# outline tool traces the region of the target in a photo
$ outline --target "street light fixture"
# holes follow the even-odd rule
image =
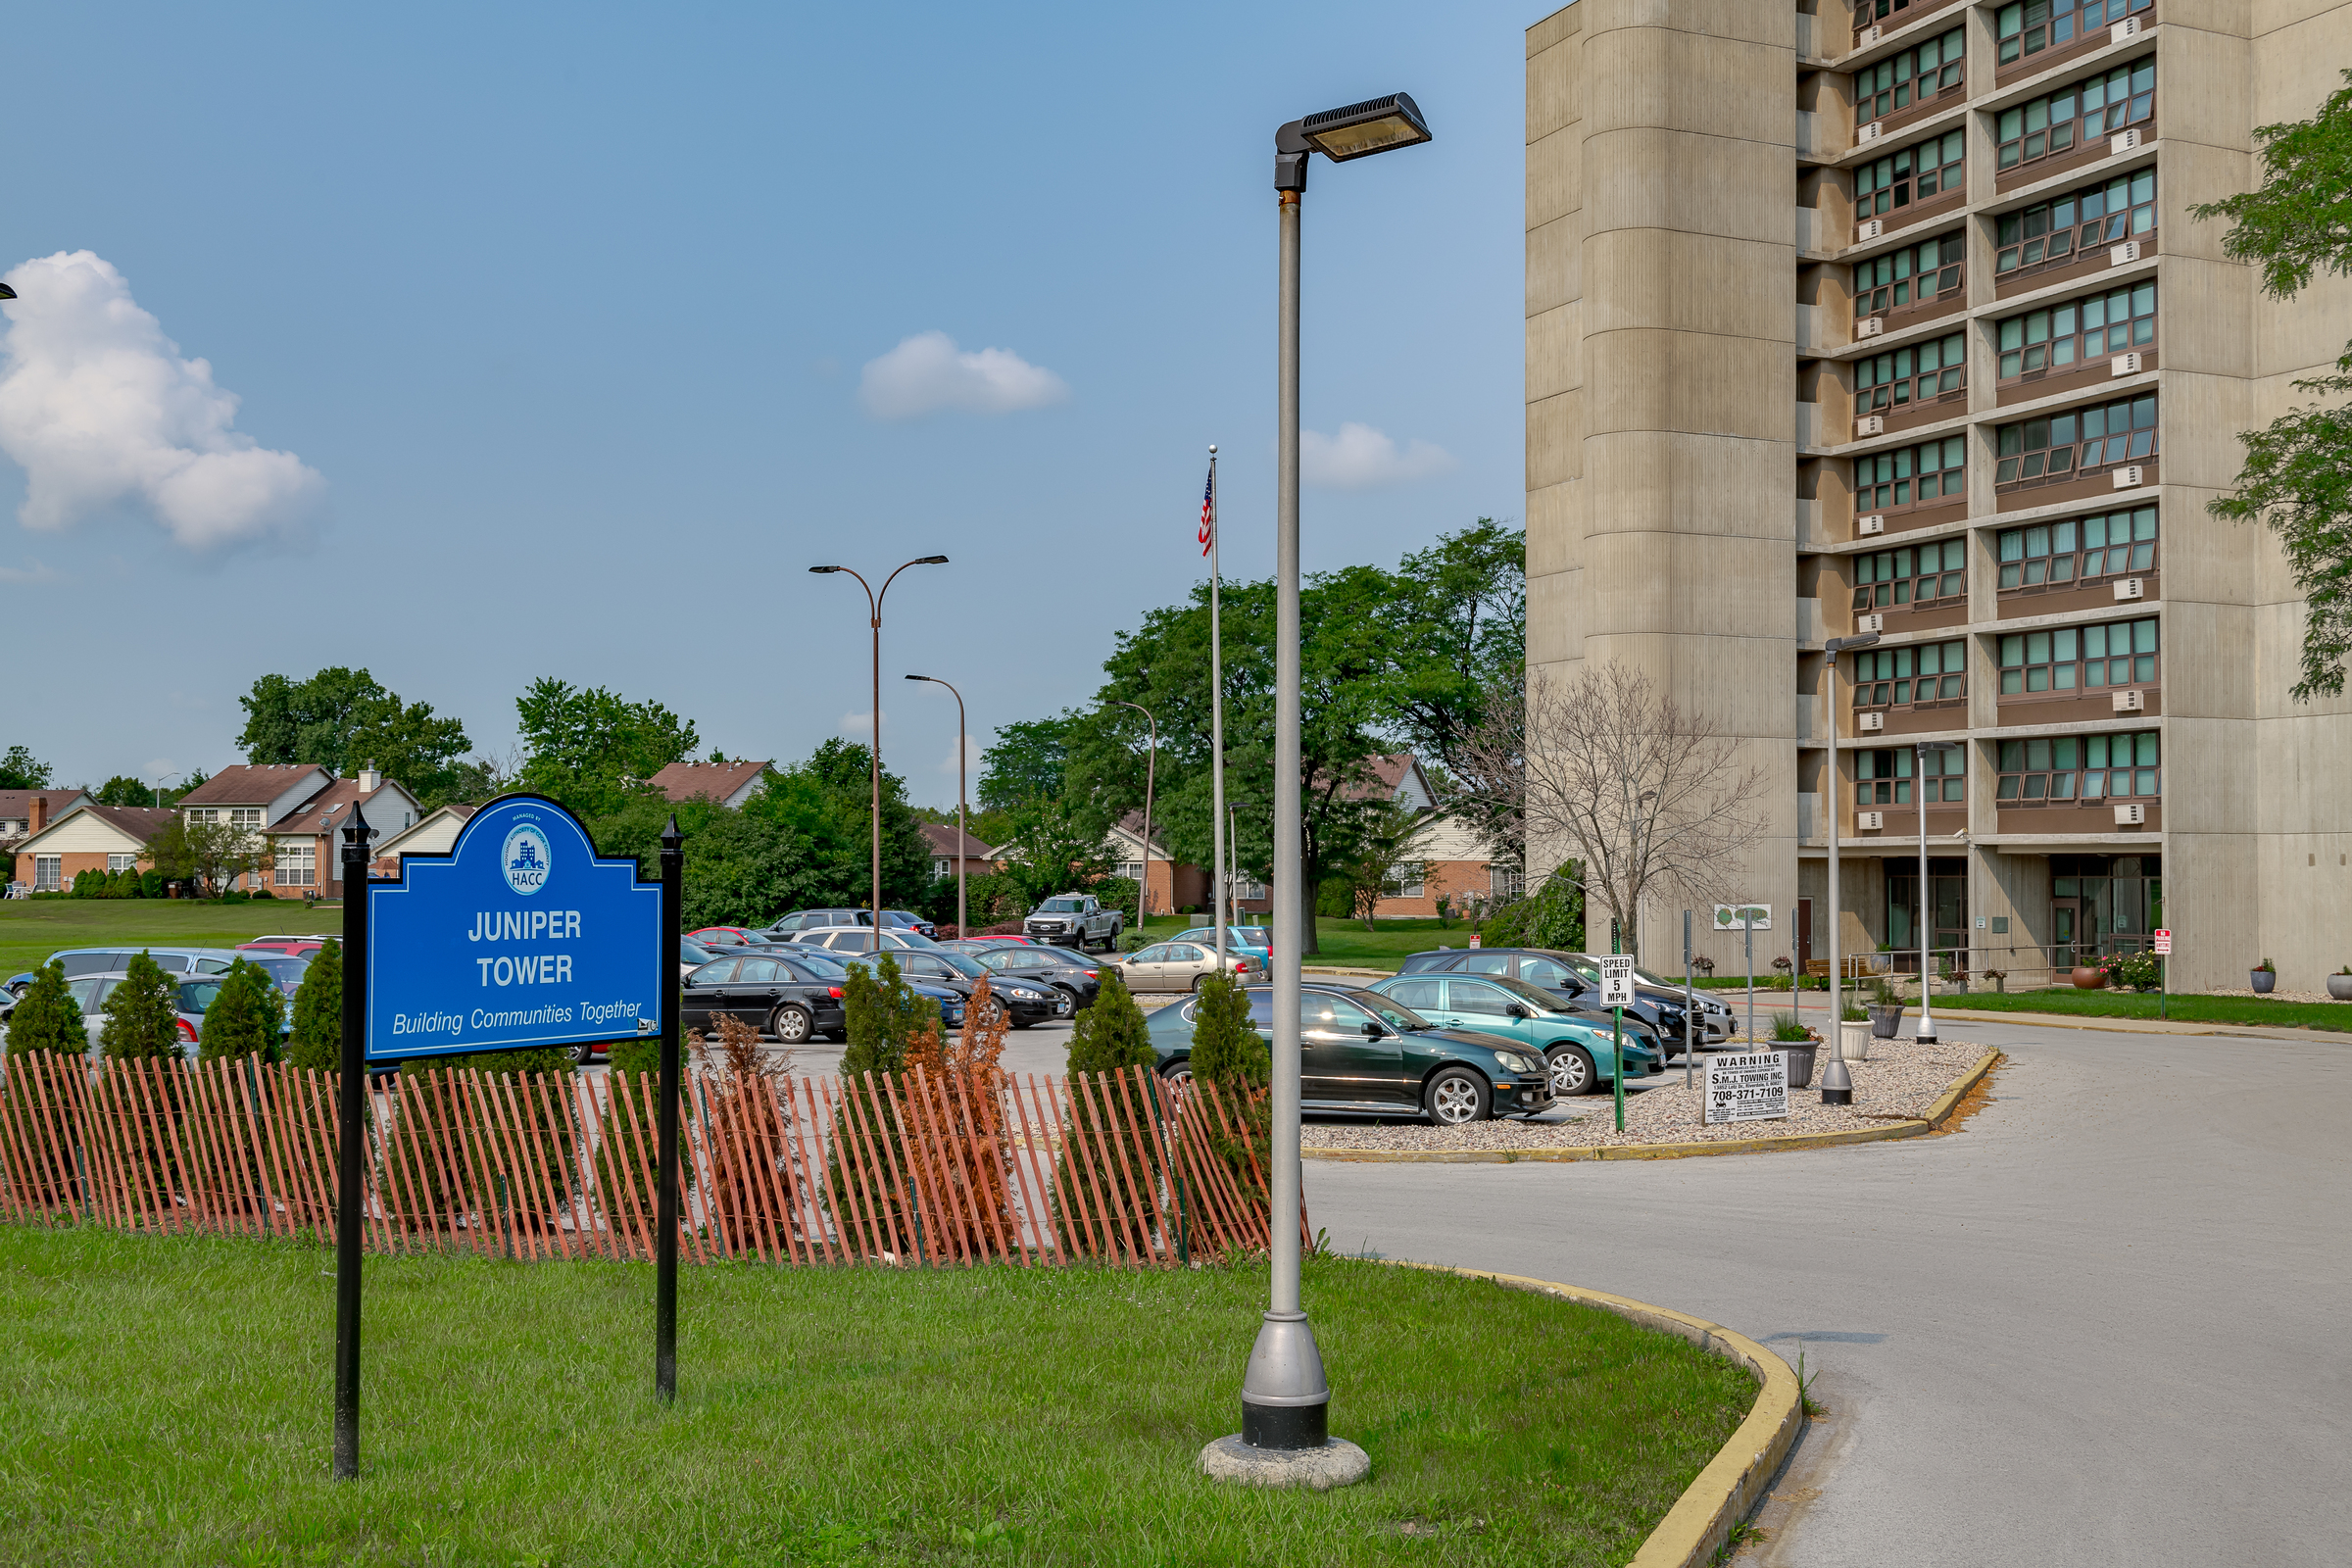
[[[1914,786],[1919,811],[1919,891],[1916,917],[1921,943],[1922,1010],[1914,1044],[1933,1045],[1937,1043],[1932,1008],[1932,958],[1933,904],[1929,872],[1927,815],[1927,776],[1925,760],[1929,754],[1962,750],[1961,742],[1915,741]]]
[[[1152,712],[1142,705],[1121,700],[1108,700],[1109,705],[1128,708],[1144,714],[1148,722],[1148,754],[1147,794],[1141,854],[1136,931],[1140,939],[1144,931],[1148,901],[1149,859],[1152,841],[1152,813],[1156,752],[1156,718]],[[1171,868],[1171,891],[1173,895],[1173,862]]]
[[[1300,791],[1299,288],[1301,204],[1312,151],[1340,163],[1428,141],[1432,135],[1414,101],[1400,93],[1308,116],[1277,129],[1274,186],[1278,195],[1278,413],[1276,703],[1273,778],[1275,909],[1272,1011],[1270,1204],[1271,1279],[1269,1305],[1250,1354],[1242,1390],[1243,1431],[1212,1446],[1202,1457],[1212,1472],[1285,1483],[1305,1480],[1310,1466],[1320,1486],[1357,1480],[1369,1472],[1369,1459],[1355,1446],[1335,1444],[1328,1436],[1329,1386],[1299,1294],[1301,1170],[1299,1152],[1301,977],[1299,965],[1312,891],[1304,886]],[[1298,1450],[1325,1450],[1307,1461]]]
[[[966,826],[965,778],[967,748],[964,704],[959,692],[954,685],[938,678],[916,674],[906,674],[905,680],[941,684],[955,696],[958,707],[958,799],[956,874],[958,897],[956,925],[958,939],[969,936],[966,901]]]
[[[1836,760],[1837,660],[1840,651],[1873,646],[1881,640],[1876,632],[1861,635],[1828,640],[1825,645],[1828,662],[1826,694],[1832,715],[1832,744],[1828,766],[1828,884],[1830,974],[1830,1014],[1833,1054],[1822,1075],[1820,1099],[1823,1104],[1851,1104],[1853,1085],[1842,1055],[1843,1017],[1839,941],[1839,815],[1842,803],[1842,789]]]
[[[894,569],[878,593],[864,577],[852,568],[836,565],[817,565],[808,568],[813,574],[846,573],[853,576],[867,593],[872,640],[872,697],[870,769],[871,797],[871,895],[874,952],[878,957],[883,950],[880,796],[879,675],[879,640],[882,601],[896,576],[911,565],[947,564],[949,558],[940,555],[914,559]]]

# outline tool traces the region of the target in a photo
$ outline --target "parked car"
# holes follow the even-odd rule
[[[1115,950],[1125,927],[1122,911],[1103,906],[1094,895],[1075,893],[1048,898],[1024,919],[1023,934],[1048,943],[1066,943],[1084,953],[1093,945]]]
[[[1204,978],[1220,969],[1214,947],[1179,940],[1152,945],[1112,962],[1131,991],[1197,991]],[[1246,953],[1229,953],[1223,967],[1241,979],[1265,978],[1261,964]]]
[[[338,939],[328,934],[310,934],[306,935],[273,935],[255,938],[238,945],[236,951],[245,954],[260,952],[274,952],[297,956],[315,956],[327,943]]]
[[[1001,934],[992,936],[953,939],[939,945],[969,954],[975,954],[1010,946],[1029,946],[1040,945],[1026,935]]]
[[[1541,1054],[1494,1035],[1445,1029],[1386,995],[1348,987],[1310,983],[1301,990],[1301,1109],[1321,1113],[1422,1115],[1442,1124],[1454,1125],[1505,1115],[1533,1115],[1550,1107],[1554,1099],[1546,1066]],[[1152,1013],[1147,1026],[1163,1076],[1189,1082],[1195,998]],[[1249,988],[1252,1025],[1270,1041],[1272,1031],[1272,987]]]
[[[952,989],[968,1004],[981,978],[989,979],[992,994],[1006,1010],[1006,1018],[1013,1028],[1027,1028],[1056,1015],[1064,995],[1049,984],[995,973],[971,956],[944,949],[908,952],[899,959],[901,971],[910,981]]]
[[[972,956],[1002,979],[1047,985],[1061,995],[1055,1006],[1056,1017],[1067,1017],[1094,1004],[1100,992],[1101,961],[1065,950],[1036,945],[1014,945],[984,951]]]
[[[869,926],[815,929],[798,933],[785,947],[808,947],[839,954],[875,953],[877,933]],[[879,933],[881,951],[892,952],[934,949],[939,945],[915,931],[889,929]]]
[[[748,955],[725,954],[700,965],[685,979],[681,1017],[685,1027],[712,1031],[721,1016],[732,1016],[787,1045],[800,1045],[813,1038],[847,1038],[842,979],[797,963],[781,955],[763,953]]]
[[[779,940],[765,932],[737,926],[709,926],[687,933],[688,937],[707,946],[736,949],[771,946]]]
[[[179,978],[175,1003],[176,1024],[182,1057],[193,1058],[200,1047],[203,1017],[218,995],[222,982],[217,974]],[[125,970],[82,975],[69,981],[67,988],[82,1013],[90,1057],[97,1058],[101,1054],[101,1038],[105,1021],[104,1006],[113,990],[128,977]],[[281,1037],[291,1032],[290,1010],[281,1024]]]
[[[801,931],[842,926],[871,925],[872,918],[870,909],[838,907],[797,910],[776,919],[765,929],[766,933],[777,940],[788,940]]]
[[[296,995],[305,974],[315,958],[315,954],[299,955],[262,952],[244,955],[248,966],[259,969],[269,976],[289,1001]]]
[[[1272,932],[1267,928],[1231,925],[1227,927],[1227,952],[1245,954],[1255,959],[1261,971],[1271,963]],[[1216,942],[1216,927],[1209,925],[1192,928],[1178,934],[1172,941],[1204,944],[1213,950]]]
[[[1593,1093],[1615,1079],[1618,1068],[1611,1019],[1561,1004],[1552,994],[1501,975],[1396,975],[1366,988],[1391,998],[1445,1028],[1501,1036],[1529,1046],[1544,1054],[1555,1098],[1565,1098]],[[1661,1071],[1666,1054],[1647,1026],[1630,1017],[1625,1024],[1625,1074],[1630,1080]]]
[[[1517,979],[1586,1010],[1598,1007],[1599,982],[1597,961],[1585,955],[1539,949],[1440,950],[1408,956],[1399,965],[1399,973],[1450,972],[1479,973]],[[1653,1028],[1662,1044],[1679,1049],[1685,1035],[1685,1005],[1681,988],[1637,968],[1636,1002],[1626,1012]],[[1694,1038],[1701,1049],[1712,1049],[1724,1042],[1735,1025],[1731,1008],[1700,994]]]
[[[680,937],[680,976],[685,976],[703,964],[719,956],[719,950],[690,937]]]
[[[169,974],[215,974],[226,971],[237,958],[251,956],[236,950],[168,946],[147,948],[117,946],[113,947],[57,950],[43,963],[63,961],[68,980],[86,974],[125,971],[130,958],[143,951]],[[20,998],[38,976],[31,971],[11,977],[6,990]]]

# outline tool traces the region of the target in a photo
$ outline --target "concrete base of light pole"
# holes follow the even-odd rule
[[[1200,1453],[1200,1471],[1211,1478],[1247,1485],[1275,1488],[1305,1488],[1322,1492],[1367,1480],[1371,1467],[1367,1451],[1347,1440],[1327,1438],[1321,1446],[1308,1448],[1267,1448],[1252,1446],[1238,1433],[1209,1443]]]
[[[1841,1055],[1834,1055],[1822,1073],[1820,1095],[1820,1102],[1825,1105],[1848,1105],[1852,1103],[1853,1092],[1851,1076]]]
[[[1933,1031],[1923,1031],[1915,1034],[1913,1038],[1916,1045],[1927,1046],[1935,1046],[1938,1044],[1938,1037]]]

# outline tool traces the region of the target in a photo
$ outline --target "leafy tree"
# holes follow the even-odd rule
[[[1097,1074],[1109,1073],[1135,1066],[1152,1066],[1157,1061],[1145,1015],[1115,968],[1103,968],[1096,1004],[1076,1013],[1067,1050],[1067,1072]]]
[[[267,841],[245,828],[220,820],[190,821],[183,815],[175,815],[151,837],[145,848],[156,868],[166,879],[195,881],[207,896],[218,896],[239,876],[267,866],[271,861]]]
[[[51,787],[52,766],[35,759],[28,748],[20,744],[10,746],[4,756],[0,756],[0,789],[20,790],[26,789],[45,789]]]
[[[761,790],[746,804],[745,814],[786,824],[806,840],[808,876],[798,897],[801,904],[863,906],[871,896],[872,778],[868,748],[838,738],[825,741],[806,761],[768,773]],[[882,775],[882,893],[886,906],[916,907],[931,883],[929,845],[907,801],[905,780],[885,769]]]
[[[1368,932],[1376,929],[1374,912],[1379,899],[1389,895],[1401,864],[1411,856],[1414,838],[1424,823],[1420,813],[1396,801],[1384,801],[1366,811],[1359,826],[1354,853],[1343,868],[1353,911]]]
[[[2352,656],[2352,404],[2291,410],[2261,430],[2239,433],[2247,455],[2234,492],[2207,502],[2209,514],[2240,521],[2261,520],[2281,539],[2296,587],[2308,598],[2300,678],[2291,691],[2298,703],[2343,693],[2347,658]],[[2233,225],[2222,241],[2226,256],[2258,264],[2264,292],[2282,301],[2294,297],[2320,272],[2352,274],[2352,84],[2333,92],[2313,119],[2256,128],[2265,179],[2257,189],[2190,209],[2197,220],[2229,219]],[[2352,344],[2347,345],[2332,373],[2293,381],[2298,390],[2325,395],[2352,394]]]
[[[810,863],[808,842],[786,822],[773,817],[726,808],[702,797],[676,805],[651,793],[634,796],[619,811],[593,820],[590,831],[602,854],[637,857],[649,874],[657,866],[661,836],[674,813],[685,842],[683,911],[688,928],[718,924],[760,925],[808,901],[824,880]]]
[[[221,977],[220,987],[204,1015],[199,1051],[201,1061],[257,1057],[266,1062],[275,1062],[279,1057],[286,1000],[270,975],[239,957]]]
[[[1262,1093],[1271,1081],[1270,1047],[1251,1022],[1249,995],[1228,974],[1216,973],[1203,978],[1199,994],[1189,1064],[1196,1081],[1214,1084],[1226,1118],[1238,1127],[1238,1137],[1229,1137],[1213,1111],[1208,1117],[1210,1150],[1223,1161],[1245,1194],[1270,1169],[1270,1106]]]
[[[504,759],[479,755],[453,764],[447,784],[440,792],[418,791],[419,802],[428,811],[453,803],[481,804],[515,790],[519,786],[520,764],[513,755]]]
[[[99,804],[121,808],[149,808],[156,804],[157,792],[141,779],[125,775],[116,775],[108,779],[91,797]]]
[[[983,753],[981,773],[974,790],[973,799],[983,810],[1009,810],[1030,800],[1061,795],[1071,740],[1082,721],[1078,714],[1066,711],[1057,717],[1007,724],[998,730],[996,744]]]
[[[240,701],[249,715],[238,742],[252,763],[306,763],[323,766],[340,778],[370,762],[425,800],[442,793],[454,778],[454,764],[470,747],[460,719],[436,716],[429,704],[405,704],[366,670],[333,666],[300,682],[279,674],[263,675]]]
[[[328,941],[306,968],[293,1002],[291,1033],[286,1042],[287,1059],[298,1068],[336,1072],[341,1064],[343,963],[340,944]]]
[[[37,970],[34,981],[19,1002],[7,1028],[7,1052],[11,1055],[40,1052],[85,1054],[89,1045],[84,1018],[68,986],[62,961],[53,961]]]
[[[1461,746],[1483,721],[1494,685],[1516,679],[1525,662],[1525,533],[1481,517],[1470,527],[1443,536],[1430,549],[1405,556],[1388,585],[1386,663],[1376,680],[1380,727],[1409,746],[1424,761],[1449,772],[1459,770]]]
[[[850,963],[845,988],[845,1009],[849,1041],[840,1071],[849,1078],[871,1072],[897,1073],[906,1070],[907,1045],[918,1031],[938,1032],[942,1025],[937,1002],[914,993],[903,976],[894,956],[885,951],[874,960]]]
[[[1481,925],[1482,942],[1496,947],[1535,947],[1566,952],[1585,951],[1585,900],[1580,862],[1570,861],[1555,870],[1534,894],[1496,907]]]
[[[143,950],[131,957],[125,968],[125,978],[111,991],[103,1007],[105,1018],[100,1037],[101,1052],[110,1060],[159,1059],[177,1060],[183,1055],[177,1025],[177,985]]]
[[[524,786],[556,799],[581,814],[603,814],[620,808],[628,795],[665,765],[689,757],[699,742],[694,725],[656,702],[631,702],[604,687],[578,687],[553,677],[538,679],[516,703],[525,756],[520,779]]]
[[[1002,877],[1018,889],[1024,912],[1054,894],[1091,885],[1110,868],[1104,822],[1068,797],[1033,797],[1012,809],[1013,833]]]

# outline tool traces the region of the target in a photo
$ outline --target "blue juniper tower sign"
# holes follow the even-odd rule
[[[542,796],[514,794],[493,802],[469,819],[447,855],[403,855],[398,880],[369,880],[370,833],[358,808],[342,835],[346,962],[338,1091],[337,1301],[333,1472],[339,1480],[358,1476],[365,1079],[369,1063],[659,1036],[659,1199],[657,1228],[656,1387],[661,1398],[674,1397],[678,1105],[681,1073],[678,1000],[683,843],[673,816],[662,838],[660,882],[641,881],[637,860],[599,857],[582,824],[565,808]]]

